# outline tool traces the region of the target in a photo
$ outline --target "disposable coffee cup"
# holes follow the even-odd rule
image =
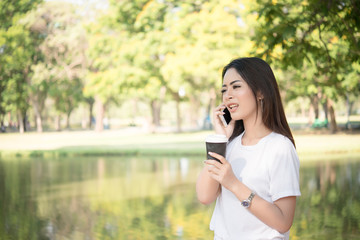
[[[213,134],[207,136],[205,142],[206,140],[206,147],[207,155],[207,159],[211,159],[216,160],[220,162],[221,161],[209,155],[209,152],[214,152],[225,157],[226,153],[226,148],[228,140],[226,136],[221,134]]]

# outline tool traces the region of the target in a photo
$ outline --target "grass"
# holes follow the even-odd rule
[[[60,132],[30,133],[21,134],[17,133],[10,133],[0,134],[0,154],[1,158],[25,157],[49,157],[72,156],[97,156],[146,155],[171,155],[188,156],[192,155],[201,157],[205,156],[205,147],[204,140],[206,136],[213,132],[207,131],[181,133],[169,133],[147,134],[141,132],[136,129],[128,129],[119,130],[110,130],[99,133],[92,131],[66,131]],[[347,134],[343,133],[333,134],[329,134],[323,133],[319,134],[294,132],[294,136],[297,146],[297,150],[301,161],[315,160],[360,158],[360,134]]]

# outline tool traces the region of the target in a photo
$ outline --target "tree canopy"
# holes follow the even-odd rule
[[[257,4],[253,9],[257,14],[259,23],[255,28],[255,33],[253,39],[256,47],[254,53],[270,62],[275,64],[292,73],[292,84],[288,86],[290,91],[288,97],[292,99],[300,96],[306,96],[312,99],[312,103],[320,101],[325,102],[332,112],[332,101],[336,101],[338,97],[358,96],[360,91],[359,73],[360,55],[360,37],[358,33],[360,29],[360,9],[356,6],[356,2],[351,0],[339,1],[307,0],[275,1],[257,0]],[[336,129],[334,115],[332,115],[332,130]]]
[[[92,108],[95,103],[97,130],[102,130],[104,117],[110,116],[110,106],[120,106],[131,99],[148,104],[153,129],[162,124],[161,109],[165,103],[173,101],[176,107],[177,128],[180,132],[184,116],[180,106],[186,102],[191,110],[194,125],[201,117],[201,109],[206,109],[206,116],[215,104],[217,92],[221,84],[220,73],[223,66],[233,58],[252,55],[266,59],[279,74],[278,79],[286,100],[290,101],[302,97],[308,98],[312,108],[318,113],[319,103],[330,116],[332,129],[336,129],[334,103],[345,98],[350,104],[357,100],[360,90],[359,76],[360,66],[359,58],[360,48],[359,37],[360,11],[353,0],[336,1],[312,0],[245,0],[240,2],[236,0],[177,1],[173,0],[160,1],[152,0],[121,1],[109,0],[107,8],[93,9],[91,15],[79,10],[75,5],[61,1],[34,1],[1,1],[0,7],[0,119],[3,126],[6,113],[16,114],[19,127],[24,129],[28,116],[35,116],[38,131],[42,131],[43,119],[56,121],[56,129],[60,129],[60,118],[65,117],[69,128],[70,114],[82,103],[89,105],[89,123],[92,123]]]

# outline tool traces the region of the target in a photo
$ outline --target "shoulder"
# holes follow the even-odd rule
[[[269,137],[268,141],[267,142],[266,147],[268,154],[271,163],[278,162],[289,161],[289,159],[292,159],[292,161],[298,162],[298,156],[295,148],[293,144],[290,140],[290,139],[283,135],[278,133],[273,132]]]
[[[280,150],[290,149],[295,150],[295,148],[293,144],[289,138],[281,134],[274,132],[272,132],[269,136],[269,140],[268,142],[272,147],[273,148]]]

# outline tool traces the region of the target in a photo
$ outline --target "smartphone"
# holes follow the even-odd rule
[[[226,127],[227,127],[231,120],[231,115],[228,109],[226,108],[223,110],[224,114],[225,115],[219,115],[219,117],[222,122],[225,128]]]

